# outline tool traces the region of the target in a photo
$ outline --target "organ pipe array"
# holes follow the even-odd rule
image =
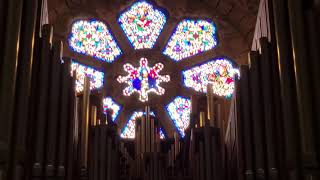
[[[260,9],[258,16],[255,41],[259,46],[249,53],[249,65],[242,65],[240,69],[241,78],[237,84],[237,91],[233,98],[233,102],[228,124],[230,130],[226,135],[225,142],[227,146],[226,167],[232,167],[232,164],[236,164],[227,174],[238,174],[237,179],[287,179],[291,180],[300,179],[319,179],[319,134],[317,130],[319,126],[319,114],[317,110],[319,99],[319,81],[316,80],[320,72],[313,67],[319,67],[319,45],[313,42],[320,38],[314,32],[319,30],[319,22],[315,21],[315,17],[319,14],[319,7],[315,3],[296,0],[283,1],[285,0],[269,1],[265,0],[260,2]],[[263,37],[261,31],[268,27],[270,35]],[[232,176],[226,176],[227,179],[236,179]]]
[[[301,0],[261,0],[254,40],[255,47],[248,55],[248,63],[240,65],[240,77],[236,77],[235,90],[231,100],[226,100],[213,94],[212,85],[208,85],[206,95],[191,95],[191,120],[183,138],[176,132],[165,140],[160,140],[161,117],[150,116],[151,108],[147,106],[143,116],[136,121],[136,138],[132,141],[120,139],[117,124],[112,121],[110,111],[104,114],[102,104],[104,93],[90,91],[90,77],[85,77],[84,92],[75,94],[75,72],[70,73],[71,58],[63,57],[63,42],[53,40],[53,26],[48,24],[43,25],[43,0],[12,0],[7,2],[0,1],[0,42],[4,45],[0,49],[0,168],[0,180],[51,180],[55,179],[64,180],[82,179],[87,180],[111,180],[134,179],[157,180],[174,179],[193,180],[245,180],[278,180],[282,179],[295,180],[319,179],[319,123],[319,93],[320,89],[318,32],[320,24],[317,20],[319,13],[319,4],[310,0],[308,4]],[[229,116],[225,117],[226,102],[230,103]],[[263,37],[263,30],[267,31],[267,37]]]
[[[150,114],[151,112],[149,106],[146,106],[144,115],[136,121],[136,125],[135,154],[135,164],[136,164],[135,168],[136,173],[135,176],[147,179],[163,179],[162,175],[164,171],[164,163],[160,155],[160,128],[158,120]]]

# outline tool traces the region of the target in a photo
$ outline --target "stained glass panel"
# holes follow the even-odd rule
[[[135,49],[152,49],[156,41],[166,22],[166,16],[160,10],[156,9],[150,4],[146,2],[137,2],[132,5],[129,10],[121,14],[118,20],[121,27],[125,33],[127,37]]]
[[[184,20],[179,23],[176,29],[170,39],[163,53],[171,58],[176,61],[180,61],[187,58],[201,53],[212,49],[217,46],[218,41],[217,40],[216,32],[216,28],[213,23],[205,20]]]
[[[88,76],[90,79],[90,88],[91,90],[96,89],[98,89],[102,87],[104,83],[104,73],[93,68],[85,65],[83,65],[74,61],[72,61],[71,68],[71,73],[72,75],[73,71],[76,71],[76,91],[77,93],[82,92],[84,87],[83,86],[85,77]]]
[[[207,93],[207,84],[212,82],[213,86],[213,93],[219,96],[229,97],[233,94],[234,88],[235,75],[241,76],[238,69],[233,67],[231,61],[225,58],[220,58],[213,60],[198,66],[196,66],[188,70],[183,71],[183,78],[185,86],[192,88],[197,91]]]
[[[148,101],[148,95],[151,91],[159,95],[163,95],[165,93],[165,89],[159,86],[161,82],[169,82],[170,80],[170,76],[168,75],[160,75],[159,72],[163,69],[164,65],[162,63],[158,63],[151,67],[148,66],[148,60],[145,58],[141,58],[140,63],[140,67],[136,68],[134,67],[130,64],[125,64],[124,66],[124,70],[129,73],[128,74],[127,76],[119,76],[116,80],[120,83],[125,83],[128,85],[123,91],[124,96],[129,96],[135,92],[138,92],[140,97],[139,96],[140,101],[144,102]]]
[[[166,137],[163,129],[161,127],[160,129],[160,139],[165,139]]]
[[[132,114],[132,115],[129,119],[126,125],[123,129],[121,135],[120,134],[121,138],[123,138],[134,139],[135,137],[135,126],[136,120],[146,114],[144,113],[146,112],[138,111],[137,111]],[[151,116],[155,116],[154,112],[151,111],[150,114]]]
[[[94,57],[94,58],[111,63],[121,54],[121,50],[114,39],[107,27],[103,22],[94,20],[89,21],[81,20],[75,22],[72,26],[72,31],[69,38],[68,42],[71,49],[76,52],[82,54]]]
[[[121,106],[116,103],[111,97],[107,97],[103,99],[103,103],[104,113],[106,114],[107,109],[111,109],[113,111],[112,116],[112,120],[115,121],[118,116],[121,109]]]
[[[166,106],[166,109],[170,117],[181,136],[183,137],[185,136],[185,132],[184,132],[188,127],[190,123],[191,105],[191,100],[189,99],[178,96],[170,103]]]

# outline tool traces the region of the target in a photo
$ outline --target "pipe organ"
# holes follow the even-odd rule
[[[163,161],[160,154],[160,128],[159,123],[157,118],[151,115],[151,111],[149,106],[145,107],[144,115],[136,121],[136,126],[135,151],[136,177],[143,177],[147,179],[164,179],[159,177],[164,170]]]
[[[72,59],[63,55],[63,42],[53,38],[54,28],[51,24],[43,24],[44,0],[12,0],[0,3],[0,41],[2,45],[0,52],[0,180],[123,180],[127,179],[146,180],[281,180],[315,180],[320,179],[319,110],[319,58],[319,3],[311,1],[305,6],[303,0],[261,0],[252,48],[248,55],[248,63],[239,66],[240,72],[235,78],[235,90],[230,100],[213,95],[213,85],[208,83],[206,94],[200,93],[187,94],[191,100],[190,125],[184,130],[184,134],[174,128],[165,139],[160,139],[160,131],[165,114],[153,115],[153,108],[146,105],[141,116],[135,122],[135,138],[131,140],[121,138],[119,124],[112,119],[112,111],[105,110],[102,103],[108,92],[90,89],[91,80],[89,75],[84,75],[83,91],[75,91],[77,72],[71,70]]]

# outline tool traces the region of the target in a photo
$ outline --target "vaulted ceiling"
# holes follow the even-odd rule
[[[170,101],[174,97],[178,95],[188,95],[195,92],[189,89],[184,88],[181,82],[181,76],[179,72],[184,69],[220,56],[225,56],[229,57],[239,64],[243,64],[247,62],[247,54],[250,49],[256,20],[256,16],[258,8],[259,0],[156,0],[151,2],[164,9],[168,12],[167,22],[154,48],[150,50],[134,51],[117,22],[119,13],[136,1],[133,0],[48,0],[49,21],[54,27],[54,39],[58,39],[64,41],[64,56],[74,58],[81,62],[106,71],[107,76],[106,81],[107,85],[105,89],[107,95],[111,96],[119,103],[126,106],[121,114],[119,125],[123,127],[133,108],[142,107],[146,104],[137,101],[137,96],[133,96],[124,98],[121,92],[124,87],[115,80],[118,74],[123,74],[123,63],[130,61],[137,66],[139,61],[142,56],[147,57],[151,64],[161,61],[166,66],[161,74],[170,74],[172,83],[167,83],[162,86],[168,90],[164,96],[151,95],[149,105],[161,108]],[[197,56],[192,57],[187,60],[176,63],[169,58],[162,55],[162,51],[178,22],[184,18],[208,18],[213,20],[217,27],[219,45],[214,49]],[[87,56],[79,55],[71,51],[67,44],[67,39],[73,22],[80,19],[90,19],[96,18],[107,22],[122,50],[123,54],[118,60],[111,64],[102,62]],[[166,129],[173,130],[171,125],[167,121]],[[165,113],[164,111],[159,111],[159,115]]]

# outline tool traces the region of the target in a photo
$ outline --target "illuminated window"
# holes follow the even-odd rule
[[[112,121],[115,121],[119,114],[121,107],[120,105],[119,105],[114,101],[113,100],[111,97],[107,97],[103,99],[103,104],[104,112],[106,115],[106,111],[109,109],[111,109],[113,111],[112,116]]]
[[[219,58],[208,62],[198,66],[196,66],[188,70],[183,71],[183,77],[185,86],[192,88],[199,92],[207,93],[207,84],[212,82],[213,86],[213,93],[219,96],[229,97],[233,94],[235,83],[234,85],[235,79],[235,75],[241,76],[238,69],[233,67],[232,62],[227,59],[223,58]]]
[[[106,25],[102,22],[95,20],[87,21],[82,20],[75,22],[72,26],[72,31],[69,38],[69,45],[73,51],[86,55],[88,55],[100,60],[108,62],[113,62],[121,53],[121,51],[108,29]]]
[[[182,137],[186,136],[185,135],[185,132],[184,132],[188,127],[190,123],[191,105],[191,100],[186,98],[180,97],[176,97],[173,101],[166,106],[166,109],[169,115],[175,126],[179,132]]]
[[[235,75],[240,76],[239,69],[235,68],[232,62],[225,58],[214,59],[203,64],[195,66],[181,72],[180,67],[170,70],[175,72],[163,73],[164,63],[164,59],[171,59],[176,62],[186,60],[192,57],[214,49],[218,44],[217,30],[214,22],[204,19],[184,19],[174,25],[175,29],[170,37],[166,36],[166,43],[165,47],[161,47],[161,52],[156,52],[161,45],[155,46],[158,39],[166,23],[168,18],[162,9],[154,5],[143,0],[135,2],[119,15],[116,26],[119,26],[133,48],[133,50],[143,50],[135,52],[128,52],[127,56],[132,58],[129,63],[123,64],[124,71],[122,75],[117,68],[109,72],[115,74],[110,74],[110,80],[117,76],[117,81],[125,86],[122,90],[124,96],[128,96],[135,95],[139,96],[139,101],[146,102],[151,98],[153,93],[159,96],[170,96],[170,93],[165,94],[166,86],[161,83],[166,83],[170,81],[170,76],[176,80],[180,78],[180,74],[176,73],[182,73],[182,78],[185,88],[192,88],[196,91],[206,93],[208,84],[213,84],[213,93],[219,96],[230,98],[233,94],[235,83]],[[75,53],[82,54],[100,60],[99,65],[106,66],[118,59],[122,52],[109,26],[101,21],[95,20],[80,20],[72,23],[72,29],[68,38],[68,45]],[[185,131],[188,127],[190,123],[191,103],[190,99],[178,96],[170,103],[164,107],[169,115],[181,137],[185,137]],[[83,91],[84,80],[87,75],[90,79],[90,89],[95,89],[102,88],[104,84],[104,72],[72,61],[72,71],[76,70],[76,90],[78,93]],[[136,119],[144,115],[144,111],[134,111],[131,115],[126,126],[122,129],[121,138],[135,138],[135,125]],[[103,98],[104,114],[109,109],[113,110],[112,121],[115,121],[119,115],[122,107],[110,97]],[[156,58],[149,61],[152,66],[148,66],[148,59],[143,57],[143,53],[147,55],[151,53]],[[161,139],[166,138],[166,132],[161,127],[159,131]],[[112,91],[120,91],[117,89],[112,89]],[[155,116],[152,111],[151,116]],[[173,23],[176,17],[173,17]],[[142,59],[133,59],[137,57]],[[160,61],[153,61],[161,59]]]
[[[204,20],[184,20],[179,23],[175,31],[171,37],[163,53],[171,58],[176,61],[179,61],[212,49],[217,45],[216,29],[215,25],[211,22]]]
[[[159,75],[159,72],[163,69],[164,65],[161,63],[157,63],[155,66],[151,67],[148,66],[148,60],[145,58],[141,58],[140,63],[140,67],[136,68],[134,67],[130,64],[125,64],[124,66],[124,70],[129,73],[128,74],[127,76],[119,76],[117,79],[119,83],[125,83],[129,86],[122,91],[125,96],[129,96],[135,92],[139,92],[140,98],[139,96],[140,101],[144,102],[148,101],[148,93],[153,92],[159,95],[163,95],[165,93],[165,89],[159,86],[161,82],[169,82],[170,80],[170,76],[168,75]]]
[[[91,90],[96,89],[98,89],[102,87],[104,83],[104,73],[93,68],[85,65],[80,64],[74,61],[72,61],[71,68],[71,73],[72,75],[73,71],[76,71],[76,91],[77,93],[82,92],[84,87],[83,86],[85,77],[88,76],[90,79],[90,88]]]
[[[137,111],[132,114],[132,115],[129,119],[126,125],[123,129],[121,135],[120,134],[121,138],[123,138],[134,139],[135,137],[135,124],[137,119],[143,117],[141,116],[145,115],[145,112],[139,111]],[[151,117],[152,116],[155,116],[154,112],[150,112]]]
[[[131,117],[130,117],[128,122],[124,128],[121,134],[122,139],[123,138],[134,139],[135,137],[135,124],[137,119],[143,116],[143,112],[134,112]]]
[[[160,133],[159,131],[160,135],[160,139],[166,139],[165,133],[163,129],[161,127],[160,129]]]
[[[137,2],[131,6],[129,10],[120,15],[118,21],[126,35],[129,40],[135,49],[149,49],[153,47],[159,35],[162,30],[164,25],[166,22],[166,18],[164,14],[159,10],[155,9],[152,5],[146,2]]]

